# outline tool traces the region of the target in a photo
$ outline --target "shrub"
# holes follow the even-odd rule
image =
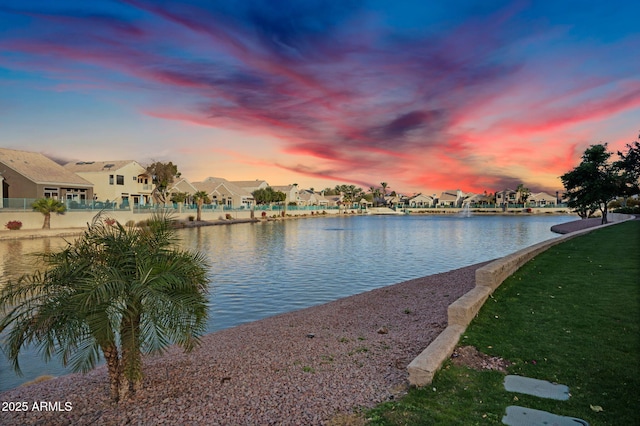
[[[225,215],[225,217],[227,220],[231,220],[232,219],[232,215],[228,213]]]
[[[640,214],[640,207],[636,205],[637,206],[629,207],[630,206],[618,208],[612,211],[615,213],[632,214]]]
[[[135,221],[133,220],[128,220],[125,225],[128,227],[132,227],[135,226]]]
[[[195,220],[195,216],[191,215],[188,216],[188,221],[193,222]]]
[[[6,224],[5,225],[6,228],[10,230],[17,230],[21,229],[22,225],[22,222],[17,220],[12,220],[14,221],[10,221]]]

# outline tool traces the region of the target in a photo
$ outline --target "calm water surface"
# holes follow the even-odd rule
[[[208,333],[274,315],[323,303],[376,288],[501,257],[525,247],[558,236],[549,230],[552,225],[574,220],[576,216],[475,216],[467,217],[453,216],[377,216],[335,217],[185,229],[179,231],[182,247],[206,253],[210,261],[211,292]],[[36,240],[0,241],[0,266],[3,276],[14,276],[33,270],[33,262],[24,254],[46,250],[54,250],[64,245],[63,239],[40,239]],[[25,377],[17,377],[0,353],[0,391],[12,388],[23,382],[45,374],[60,375],[66,372],[55,360],[46,364],[31,350],[20,358]]]

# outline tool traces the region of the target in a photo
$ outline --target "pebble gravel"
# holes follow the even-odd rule
[[[0,393],[0,402],[7,408],[11,401],[29,409],[0,411],[0,425],[326,425],[338,416],[348,415],[400,396],[408,387],[407,365],[446,327],[448,305],[474,287],[475,270],[484,263],[385,287],[320,305],[252,322],[203,336],[200,347],[187,354],[174,346],[162,355],[146,356],[144,367],[144,388],[133,399],[113,405],[108,398],[108,380],[106,368],[100,367],[86,374],[72,374]]]

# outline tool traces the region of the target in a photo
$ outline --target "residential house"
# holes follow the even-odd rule
[[[397,208],[404,208],[404,198],[400,195],[388,195],[384,196],[384,205],[388,207]]]
[[[460,207],[463,199],[464,195],[462,191],[458,189],[459,190],[449,190],[442,192],[439,198],[438,202],[438,206],[443,207]]]
[[[251,193],[227,180],[223,178],[213,177],[207,177],[204,181],[198,182],[193,182],[192,185],[199,191],[203,191],[207,193],[212,201],[212,204],[229,208],[251,208],[255,205],[255,201]]]
[[[428,208],[433,207],[435,202],[434,197],[420,193],[408,198],[406,202],[409,208]]]
[[[363,197],[354,205],[357,207],[363,209],[361,208],[367,209],[371,207],[373,207],[373,202],[368,200],[364,197]]]
[[[321,206],[325,207],[328,206],[330,201],[321,193],[317,193],[311,190],[301,189],[298,193],[298,199],[297,204],[303,206]]]
[[[533,206],[537,207],[541,207],[556,206],[557,204],[557,200],[556,196],[553,196],[544,192],[538,192],[540,193],[531,194],[527,200],[527,204]]]
[[[515,204],[519,203],[519,195],[517,191],[510,189],[504,189],[506,190],[496,192],[496,205]]]
[[[171,185],[169,189],[169,200],[172,194],[180,193],[184,193],[190,196],[194,195],[198,190],[193,184],[184,177],[180,177],[174,181]],[[187,203],[191,203],[190,197],[186,197],[188,198]]]
[[[285,200],[285,204],[294,203],[298,204],[298,198],[299,190],[297,184],[291,184],[293,185],[276,186],[272,186],[272,190],[285,193],[286,197]]]
[[[463,205],[478,206],[485,206],[493,204],[493,197],[486,194],[477,194],[469,193],[463,201]]]
[[[124,209],[129,206],[137,207],[151,205],[153,187],[152,178],[143,166],[133,160],[117,160],[115,161],[77,161],[64,164],[66,169],[93,183],[94,191],[94,200],[104,202],[112,202]]]
[[[91,182],[67,169],[40,153],[0,148],[0,173],[2,177],[2,195],[5,200],[3,207],[11,207],[12,201],[9,199],[23,199],[54,198],[68,204],[74,202],[83,205],[93,199],[93,186]],[[23,201],[18,207],[23,207]]]
[[[265,189],[270,185],[264,180],[259,180],[257,179],[252,181],[229,181],[233,184],[245,190],[250,194],[257,190],[261,189]]]
[[[327,201],[328,199],[328,207],[336,207],[341,205],[342,201],[342,195],[325,195],[324,193],[322,194]],[[362,199],[361,201],[361,205],[363,203]]]

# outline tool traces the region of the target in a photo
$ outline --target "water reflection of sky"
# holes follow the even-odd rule
[[[474,216],[467,218],[453,216],[378,216],[323,218],[197,228],[180,230],[181,246],[204,252],[210,263],[211,296],[208,328],[210,332],[284,312],[311,306],[410,279],[425,276],[500,257],[541,241],[558,236],[550,232],[550,226],[575,219],[569,216],[530,216],[526,217]],[[64,239],[36,239],[32,240],[0,241],[0,267],[4,277],[32,271],[32,259],[25,254],[57,249],[65,244]],[[59,375],[65,371],[55,361],[45,365],[34,353],[28,352],[21,360],[25,373],[25,378],[17,378],[0,354],[0,390],[9,389],[24,381],[46,374]]]

